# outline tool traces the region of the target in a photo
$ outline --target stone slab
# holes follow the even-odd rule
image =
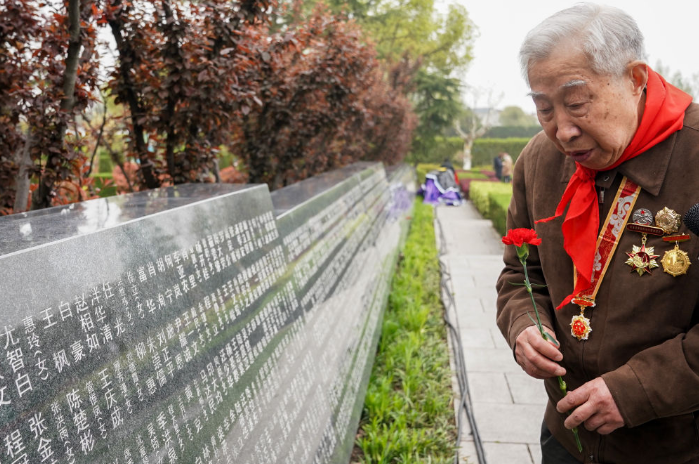
[[[404,182],[410,175],[398,169],[388,179],[380,163],[364,163],[270,196],[266,186],[180,186],[0,219],[0,347],[0,438],[15,462],[165,462],[323,463],[349,460],[399,244],[408,225]]]

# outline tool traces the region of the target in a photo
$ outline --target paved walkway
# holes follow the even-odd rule
[[[496,325],[496,297],[495,284],[502,267],[503,246],[498,233],[493,229],[490,221],[483,219],[471,203],[467,202],[460,207],[438,207],[436,216],[442,225],[446,250],[445,263],[451,275],[456,314],[452,316],[460,333],[475,421],[483,444],[487,464],[539,464],[541,460],[538,438],[545,405],[547,400],[542,382],[527,376],[515,362],[511,351]],[[470,429],[467,425],[461,436],[460,462],[472,464],[486,464],[479,463]],[[462,423],[469,424],[465,416]]]

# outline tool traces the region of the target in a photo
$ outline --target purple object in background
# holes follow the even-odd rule
[[[426,176],[425,182],[417,193],[424,197],[423,202],[435,205],[444,204],[454,206],[459,206],[463,201],[457,185],[455,181],[453,171],[446,170],[444,171],[431,171]]]

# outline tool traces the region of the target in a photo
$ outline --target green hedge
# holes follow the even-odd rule
[[[455,166],[460,165],[463,160],[457,159],[457,155],[463,151],[463,141],[458,137],[438,137],[429,146],[418,139],[414,140],[413,150],[406,160],[412,163],[427,163],[439,165],[446,159],[451,160]],[[472,166],[492,166],[492,159],[503,151],[509,153],[515,161],[524,147],[529,141],[531,137],[512,138],[480,138],[475,140],[472,149]]]
[[[483,136],[483,138],[531,138],[543,129],[540,125],[535,126],[498,126],[490,128]]]
[[[475,141],[472,150],[472,165],[475,166],[483,165],[492,166],[492,160],[501,152],[507,152],[515,162],[524,147],[526,146],[530,139],[526,138],[488,139],[482,138]]]
[[[509,205],[512,194],[512,185],[507,183],[487,182],[474,181],[470,183],[469,194],[472,203],[484,218],[491,220],[495,229],[503,235],[505,234],[507,209]]]
[[[424,183],[426,174],[431,171],[440,169],[440,164],[432,163],[421,163],[416,166],[417,178],[419,183]],[[482,173],[478,170],[467,171],[456,169],[459,179],[487,179],[487,176]]]
[[[512,195],[511,191],[504,193],[491,193],[489,197],[489,205],[490,209],[489,214],[489,218],[492,222],[494,228],[502,235],[506,235],[506,224],[507,212]]]

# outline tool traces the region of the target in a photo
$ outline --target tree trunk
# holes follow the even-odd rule
[[[132,138],[135,148],[136,153],[140,161],[140,170],[142,174],[147,188],[151,189],[160,187],[160,182],[153,171],[153,164],[149,157],[144,137],[144,129],[137,119],[145,113],[141,108],[136,91],[130,77],[130,71],[137,62],[137,57],[130,43],[124,39],[121,32],[122,28],[122,21],[118,16],[108,21],[113,33],[119,54],[121,58],[121,62],[119,71],[124,84],[119,93],[121,99],[128,104],[131,118],[133,131]],[[121,1],[112,3],[114,5],[120,5]],[[129,63],[128,66],[123,63]]]
[[[30,182],[30,171],[33,167],[33,163],[31,157],[31,151],[34,140],[28,129],[23,148],[18,152],[17,157],[18,172],[16,182],[16,189],[14,206],[13,210],[15,213],[27,211]]]
[[[472,167],[471,143],[465,143],[464,145],[463,156],[463,169],[466,170],[470,170]]]
[[[82,46],[80,32],[80,0],[69,0],[68,5],[69,44],[66,59],[66,66],[62,85],[63,99],[60,106],[62,115],[56,131],[56,145],[62,148],[64,144],[67,121],[67,116],[73,109],[75,100],[74,95],[80,52]],[[57,177],[56,171],[60,168],[61,156],[49,155],[40,180],[39,185],[32,198],[32,209],[41,209],[51,206],[51,197]]]

